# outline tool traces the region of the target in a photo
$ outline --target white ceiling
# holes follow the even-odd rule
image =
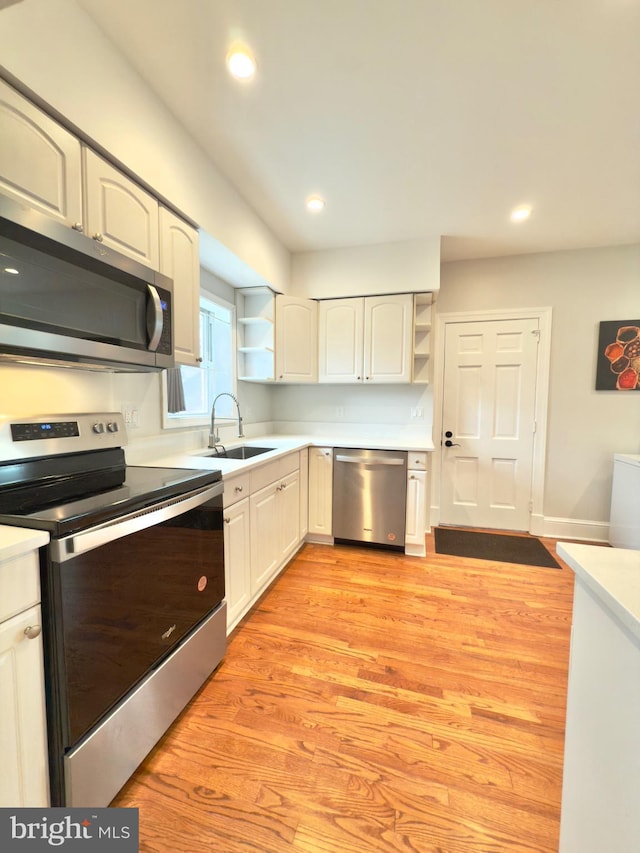
[[[181,0],[78,0],[284,244],[295,251],[443,236],[443,260],[640,242],[640,0]],[[260,68],[251,84],[230,80],[223,65],[229,42],[240,37],[251,46]],[[515,226],[509,219],[510,208],[527,202],[535,209],[529,221]],[[308,215],[303,202],[311,192],[327,198],[323,214]]]

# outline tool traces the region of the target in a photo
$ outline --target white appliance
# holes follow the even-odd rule
[[[616,547],[640,550],[640,455],[616,454],[614,458],[614,468],[609,531],[609,541],[611,545]]]

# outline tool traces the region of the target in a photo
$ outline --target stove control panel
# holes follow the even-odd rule
[[[0,460],[11,460],[63,453],[118,447],[126,443],[126,434],[123,417],[120,412],[101,412],[64,415],[32,416],[23,419],[9,416],[0,416]]]
[[[15,423],[11,424],[11,432],[13,441],[24,441],[44,439],[50,439],[79,436],[79,429],[77,421],[64,421],[60,422]]]

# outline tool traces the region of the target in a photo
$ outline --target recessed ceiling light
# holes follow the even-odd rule
[[[511,213],[510,219],[515,222],[520,222],[528,219],[531,214],[532,210],[531,206],[527,205],[522,205],[515,208]]]
[[[319,196],[312,196],[307,199],[306,204],[307,209],[311,212],[319,212],[323,210],[326,204],[324,199]]]
[[[232,47],[227,55],[227,66],[232,76],[237,79],[244,80],[252,78],[256,71],[256,62],[254,57],[246,46],[237,44]]]
[[[4,268],[4,272],[14,275],[19,275],[19,270],[14,268],[6,267],[8,268]]]

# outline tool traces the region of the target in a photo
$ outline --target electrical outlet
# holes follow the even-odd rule
[[[423,407],[411,407],[411,419],[424,419],[424,411]]]

